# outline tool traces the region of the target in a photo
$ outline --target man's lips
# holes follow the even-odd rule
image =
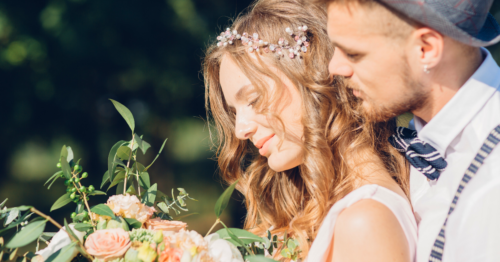
[[[266,142],[272,138],[275,134],[273,134],[268,136],[267,136],[259,140],[255,145],[258,149],[261,149]]]

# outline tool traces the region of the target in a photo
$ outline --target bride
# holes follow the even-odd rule
[[[340,79],[331,78],[326,68],[334,50],[327,37],[324,11],[299,0],[262,0],[254,3],[246,13],[240,15],[230,28],[217,37],[218,42],[208,48],[204,62],[205,93],[207,110],[218,133],[213,137],[218,146],[216,155],[222,177],[228,184],[240,179],[237,188],[244,196],[248,212],[244,226],[262,235],[271,227],[274,233],[291,233],[300,243],[301,257],[311,261],[413,261],[415,256],[416,224],[408,197],[408,171],[404,160],[386,141],[395,122],[372,125],[365,123],[357,110],[358,102]]]

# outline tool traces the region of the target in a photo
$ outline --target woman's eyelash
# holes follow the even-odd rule
[[[248,104],[248,106],[252,106],[257,102],[259,98],[257,98],[255,99]]]

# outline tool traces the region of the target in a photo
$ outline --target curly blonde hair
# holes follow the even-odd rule
[[[231,29],[239,32],[258,33],[260,39],[273,43],[283,37],[291,43],[293,38],[285,33],[286,27],[295,28],[304,25],[308,26],[307,36],[310,42],[309,50],[299,58],[278,57],[261,49],[256,56],[248,53],[247,48],[239,40],[225,47],[219,47],[214,43],[208,47],[203,66],[207,117],[218,131],[212,137],[216,147],[216,155],[221,176],[225,182],[232,183],[239,179],[237,189],[244,195],[247,212],[245,227],[260,235],[272,226],[274,234],[286,231],[299,239],[302,257],[306,256],[324,218],[333,204],[355,188],[363,165],[371,161],[393,176],[406,193],[408,192],[408,169],[402,156],[388,144],[387,139],[396,125],[394,119],[384,123],[372,124],[365,121],[357,109],[360,103],[345,86],[342,79],[329,77],[327,65],[334,52],[326,31],[326,14],[324,9],[300,0],[260,0],[251,5],[246,12],[236,18]],[[220,84],[220,64],[225,57],[231,58],[250,80],[261,96],[256,108],[279,123],[279,105],[287,102],[281,95],[270,95],[261,75],[273,79],[281,93],[286,95],[286,89],[280,79],[271,68],[277,69],[292,81],[302,97],[303,135],[300,142],[305,151],[302,164],[295,168],[281,172],[271,170],[265,157],[259,155],[251,142],[237,139],[235,132],[235,113],[231,111],[226,103]],[[276,126],[284,131],[284,125]]]

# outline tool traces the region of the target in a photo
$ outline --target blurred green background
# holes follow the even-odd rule
[[[205,118],[203,81],[200,72],[204,49],[229,22],[238,13],[250,4],[251,0],[151,0],[145,1],[87,0],[0,0],[0,104],[2,108],[0,118],[0,200],[8,198],[7,206],[32,205],[49,214],[50,205],[66,191],[61,179],[49,192],[42,183],[55,172],[60,150],[63,144],[70,145],[90,176],[84,184],[98,186],[106,169],[107,154],[115,141],[131,139],[128,126],[107,99],[112,98],[128,106],[136,117],[136,133],[144,135],[144,139],[152,144],[152,149],[140,158],[146,165],[153,159],[163,140],[168,137],[166,149],[151,170],[151,180],[158,183],[160,191],[169,192],[171,188],[183,187],[200,202],[188,202],[189,211],[200,213],[185,219],[191,228],[204,234],[214,222],[213,205],[224,188],[217,174],[216,163],[210,148]],[[235,196],[223,218],[231,226],[241,227],[245,213],[241,196]],[[69,205],[50,214],[61,222],[63,216],[69,217],[74,207]],[[492,12],[500,22],[500,0],[495,0]],[[500,62],[500,45],[489,48]],[[90,202],[94,204],[106,201],[107,197],[94,197]]]

